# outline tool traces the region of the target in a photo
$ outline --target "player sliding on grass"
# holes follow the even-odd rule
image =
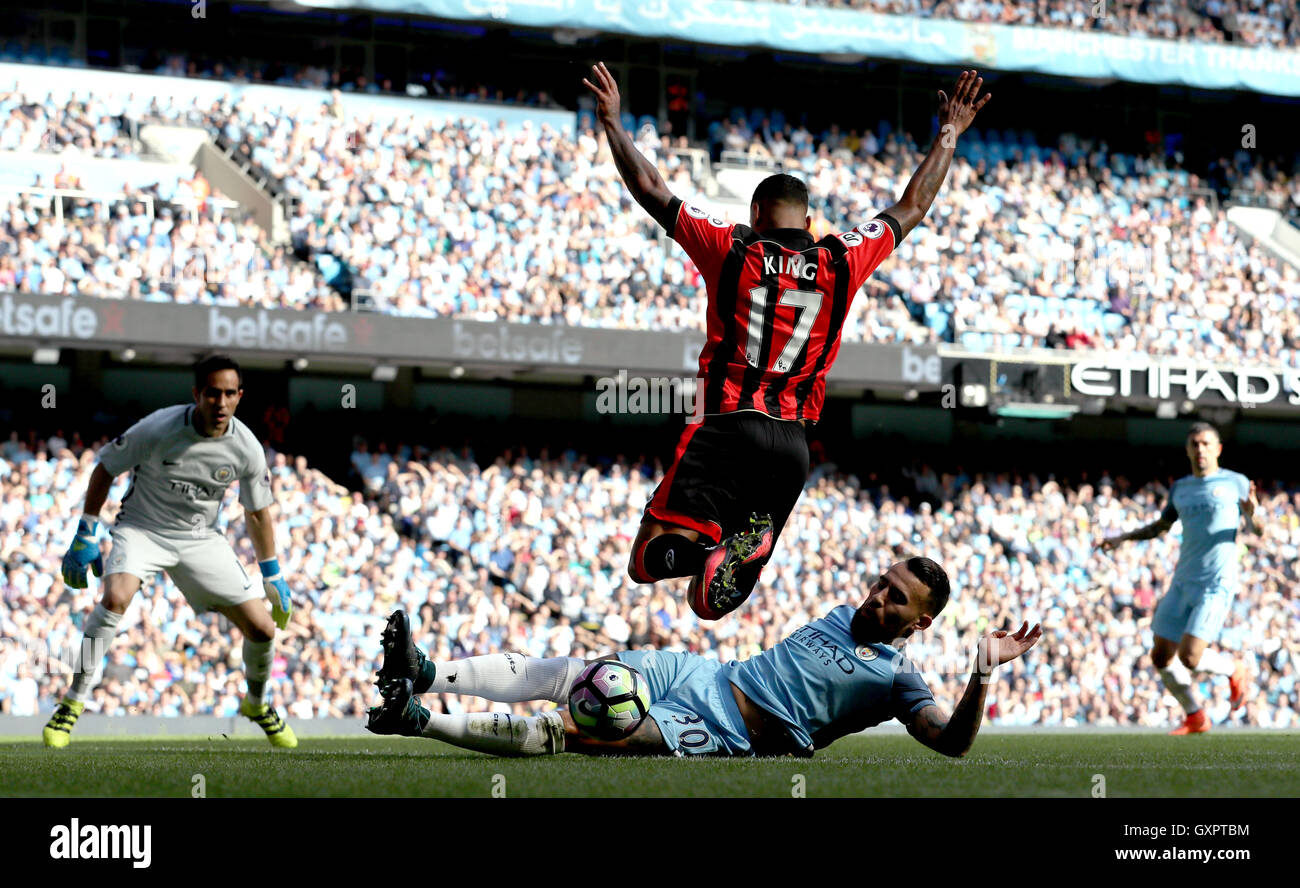
[[[694,612],[703,619],[717,619],[741,605],[749,595],[808,477],[809,459],[806,426],[817,421],[825,396],[825,379],[837,356],[843,325],[853,299],[868,277],[927,213],[946,176],[957,141],[991,96],[978,97],[982,81],[973,70],[961,73],[951,99],[938,91],[940,133],[896,204],[847,232],[813,240],[806,184],[787,174],[770,175],[753,192],[748,225],[731,224],[683,202],[669,190],[654,165],[637,151],[621,123],[619,87],[602,63],[584,83],[597,99],[597,112],[616,166],[633,198],[679,243],[703,275],[707,290],[707,340],[698,362],[703,421],[688,425],[679,441],[672,465],[648,504],[632,548],[628,574],[640,584],[676,577],[692,577],[687,598]]]
[[[875,583],[860,608],[843,605],[799,629],[772,648],[748,660],[723,663],[692,654],[657,651],[623,651],[616,658],[641,672],[650,687],[650,715],[631,735],[616,741],[596,740],[579,732],[565,707],[528,718],[501,713],[433,714],[415,702],[415,693],[469,694],[500,702],[543,700],[566,704],[572,684],[587,663],[578,658],[534,658],[507,652],[435,664],[414,646],[406,613],[395,611],[383,636],[384,660],[379,673],[384,704],[370,710],[367,727],[374,733],[429,737],[469,749],[505,756],[535,756],[569,751],[593,755],[807,755],[843,736],[897,717],[922,744],[952,757],[966,754],[980,727],[991,670],[1022,655],[1041,638],[1040,627],[990,633],[980,639],[970,681],[951,718],[943,713],[916,669],[893,644],[929,627],[949,599],[949,577],[935,561],[918,557],[892,565]]]
[[[1254,484],[1241,474],[1219,467],[1222,442],[1215,427],[1201,421],[1192,426],[1185,445],[1193,473],[1174,482],[1167,503],[1158,520],[1134,531],[1103,540],[1098,547],[1107,552],[1125,541],[1151,539],[1168,531],[1176,521],[1182,520],[1183,533],[1178,561],[1169,590],[1156,607],[1152,622],[1154,641],[1151,657],[1166,687],[1185,710],[1184,724],[1169,733],[1179,735],[1207,732],[1212,725],[1197,698],[1190,673],[1197,672],[1229,676],[1231,707],[1235,709],[1244,703],[1247,680],[1245,667],[1224,650],[1208,651],[1207,646],[1217,640],[1239,585],[1236,535],[1243,516],[1255,535],[1263,533]]]
[[[145,417],[101,449],[89,482],[83,514],[61,570],[68,587],[86,588],[88,567],[104,578],[102,598],[88,617],[71,687],[43,731],[45,746],[65,747],[91,689],[96,685],[118,624],[138,589],[164,569],[197,614],[212,609],[229,618],[243,635],[243,661],[248,691],[238,710],[261,727],[274,747],[296,747],[294,732],[262,698],[272,662],[274,630],[286,627],[293,607],[275,555],[270,477],[261,443],[234,414],[243,393],[239,364],[225,356],[212,356],[195,365],[194,404],[166,407]],[[219,508],[229,484],[240,479],[239,497],[264,580],[261,589],[250,579],[232,548],[215,528]],[[98,541],[99,514],[115,477],[128,469],[133,475],[112,531],[112,546],[106,572]],[[271,599],[272,611],[268,612],[263,595]]]

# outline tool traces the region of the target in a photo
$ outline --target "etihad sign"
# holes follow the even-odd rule
[[[1287,404],[1300,407],[1300,369],[1272,370],[1244,367],[1230,372],[1213,367],[1167,362],[1138,365],[1100,361],[1081,361],[1072,366],[1070,376],[1072,389],[1082,395],[1098,397],[1148,398],[1154,400],[1198,400],[1214,395],[1226,402],[1251,406],[1269,404],[1285,395]]]

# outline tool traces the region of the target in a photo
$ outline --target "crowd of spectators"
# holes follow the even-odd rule
[[[952,707],[962,689],[975,639],[988,629],[1042,621],[1046,637],[1034,651],[999,672],[987,713],[992,724],[1165,726],[1178,720],[1177,708],[1149,662],[1151,608],[1168,585],[1178,548],[1176,533],[1097,555],[1097,539],[1153,520],[1167,492],[1158,482],[1139,486],[1118,474],[1071,486],[1051,478],[914,465],[890,484],[874,476],[855,477],[824,461],[816,467],[756,592],[742,609],[715,623],[699,623],[683,600],[683,580],[638,587],[625,574],[631,534],[664,466],[650,459],[602,460],[580,452],[508,451],[484,461],[469,449],[432,451],[399,443],[353,454],[364,490],[352,491],[311,468],[305,458],[270,453],[280,558],[299,605],[288,630],[279,637],[269,695],[292,718],[359,717],[377,698],[372,686],[384,617],[398,605],[413,613],[418,643],[439,660],[513,649],[535,656],[578,656],[649,645],[729,660],[748,658],[838,603],[858,604],[876,573],[910,552],[935,556],[952,575],[954,597],[934,627],[907,646],[942,705]],[[0,712],[48,713],[68,684],[65,666],[99,588],[66,589],[58,569],[94,463],[94,450],[61,431],[49,439],[13,434],[0,447],[0,638]],[[216,615],[196,615],[161,574],[129,609],[89,711],[110,714],[234,714],[242,691],[237,632]],[[1204,680],[1200,688],[1214,723],[1300,727],[1300,692],[1295,685],[1300,647],[1300,493],[1266,488],[1260,493],[1265,535],[1240,537],[1242,584],[1220,643],[1246,662],[1254,678],[1245,709],[1229,714],[1225,680]],[[246,564],[255,557],[232,489],[219,522]],[[116,480],[103,516],[111,521],[126,487],[126,475]],[[435,703],[452,712],[484,703],[447,695]]]
[[[513,129],[476,120],[354,119],[335,100],[293,109],[223,100],[206,107],[163,99],[127,102],[110,96],[62,104],[13,93],[0,96],[0,145],[118,157],[132,157],[129,118],[205,126],[292,201],[293,253],[271,243],[258,226],[212,208],[175,214],[164,202],[153,220],[129,199],[113,207],[107,223],[89,202],[60,225],[46,196],[16,194],[0,212],[0,283],[24,291],[316,309],[345,308],[349,291],[361,291],[376,310],[404,315],[665,330],[703,329],[705,291],[695,267],[630,200],[600,134],[587,130],[572,138],[545,124]],[[1292,365],[1300,342],[1300,277],[1294,267],[1241,235],[1211,194],[1233,191],[1248,200],[1300,217],[1300,176],[1241,151],[1198,176],[1171,159],[1114,153],[1103,143],[1064,135],[1052,146],[988,139],[971,132],[930,215],[874,274],[845,323],[844,341],[958,342],[977,350],[1031,346],[1094,348]],[[752,127],[742,118],[728,122],[721,137],[725,145],[748,145],[809,182],[815,234],[843,229],[893,203],[922,156],[914,140],[886,126],[821,132],[764,119]],[[690,199],[700,193],[684,144],[643,127],[636,139],[676,193]]]
[[[1120,0],[1108,0],[1100,5],[1094,0],[773,0],[784,4],[812,7],[851,8],[880,13],[987,24],[1034,26],[1099,32],[1127,36],[1266,47],[1288,47],[1300,44],[1300,9],[1294,0]]]

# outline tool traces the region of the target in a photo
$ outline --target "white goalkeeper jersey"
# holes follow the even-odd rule
[[[239,500],[247,511],[258,511],[273,502],[264,448],[244,423],[231,416],[226,433],[216,438],[202,436],[194,427],[195,406],[183,404],[157,410],[145,417],[98,451],[98,463],[114,477],[129,469],[133,473],[129,490],[124,496],[116,525],[135,527],[168,536],[193,538],[217,533],[215,526],[221,502],[230,484],[239,479]]]

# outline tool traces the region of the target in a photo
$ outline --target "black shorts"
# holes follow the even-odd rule
[[[679,440],[673,463],[645,508],[645,518],[694,530],[714,543],[748,526],[751,513],[771,514],[777,537],[804,488],[810,468],[806,429],[800,422],[776,419],[754,411],[740,411],[706,416],[700,424],[688,425]]]

